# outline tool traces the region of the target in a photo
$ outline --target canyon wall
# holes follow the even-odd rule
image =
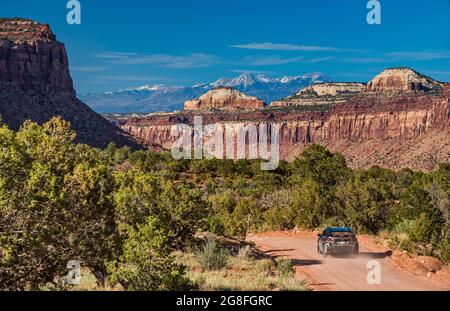
[[[307,145],[317,143],[344,154],[352,167],[369,167],[375,165],[396,169],[407,167],[414,169],[429,170],[434,168],[437,164],[450,162],[450,104],[448,95],[423,96],[409,96],[388,99],[375,96],[353,99],[328,111],[320,112],[271,111],[242,114],[223,113],[219,114],[195,114],[203,116],[203,125],[214,124],[218,127],[227,126],[244,129],[250,124],[266,124],[270,127],[277,125],[280,129],[280,155],[282,159],[291,160],[298,156]],[[172,126],[179,123],[192,125],[194,114],[185,112],[177,114],[153,116],[145,118],[131,118],[121,124],[122,129],[138,138],[147,145],[158,145],[165,149],[170,149],[177,137],[171,135]]]

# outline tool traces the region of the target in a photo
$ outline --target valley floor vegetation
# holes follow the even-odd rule
[[[292,260],[284,258],[270,258],[256,249],[251,245],[240,242],[231,243],[224,238],[212,236],[203,242],[201,247],[197,249],[190,249],[174,252],[175,260],[186,267],[186,276],[193,281],[196,290],[209,291],[310,291],[309,286],[302,280],[296,278],[294,266]],[[84,268],[81,272],[81,283],[70,289],[77,291],[96,291],[100,289],[94,276],[88,269]],[[113,287],[107,287],[106,290],[123,290],[119,284]]]
[[[306,287],[293,278],[290,260],[245,257],[246,247],[234,253],[219,243],[200,237],[202,233],[222,237],[244,238],[250,231],[305,229],[314,229],[326,226],[350,226],[358,233],[377,234],[387,231],[391,245],[411,253],[436,256],[447,264],[450,260],[450,198],[450,163],[441,164],[433,173],[416,172],[406,169],[397,172],[377,167],[365,170],[351,170],[342,155],[333,153],[318,145],[309,146],[293,163],[281,162],[279,168],[272,172],[260,171],[260,161],[202,160],[193,161],[172,159],[170,154],[120,148],[111,143],[104,151],[74,142],[76,135],[65,120],[55,118],[41,126],[32,122],[25,122],[19,131],[15,132],[0,124],[0,290],[65,290],[73,288],[66,282],[68,260],[77,260],[95,280],[97,288],[112,288],[128,290],[263,289],[300,290]]]

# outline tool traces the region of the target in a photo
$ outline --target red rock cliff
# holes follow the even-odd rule
[[[129,144],[138,147],[126,134],[77,99],[69,71],[68,60],[65,46],[57,40],[47,24],[39,24],[31,20],[17,19],[0,19],[0,114],[4,122],[14,129],[18,129],[23,122],[29,119],[42,124],[55,116],[59,116],[71,122],[72,126],[77,133],[77,141],[104,148],[111,140],[121,145]]]
[[[9,85],[22,89],[20,90],[39,89],[49,93],[58,92],[62,92],[75,97],[75,93],[73,86],[68,67],[68,59],[64,45],[58,42],[48,26],[25,20],[4,20],[0,22],[0,83],[7,86]]]
[[[416,95],[412,94],[386,98],[379,95],[362,95],[353,98],[346,103],[338,105],[330,111],[320,112],[301,112],[293,110],[278,110],[256,111],[238,114],[230,112],[216,113],[198,113],[194,115],[202,115],[204,124],[231,125],[237,128],[246,126],[250,123],[257,124],[266,123],[270,126],[277,124],[280,128],[280,148],[281,158],[289,160],[294,159],[308,144],[317,143],[344,154],[352,167],[367,167],[375,165],[397,169],[405,167],[424,170],[432,169],[439,163],[450,162],[450,107],[448,87],[445,92],[432,95]],[[179,123],[192,124],[194,113],[184,112],[185,113],[154,116],[143,118],[132,118],[121,124],[124,130],[150,144],[157,144],[169,150],[176,138],[171,135],[172,125]]]

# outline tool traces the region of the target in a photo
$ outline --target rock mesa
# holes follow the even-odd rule
[[[362,83],[341,82],[343,83],[322,83],[311,85],[301,90],[297,93],[285,99],[275,102],[270,105],[273,107],[277,107],[309,105],[314,105],[335,104],[342,103],[349,99],[349,98],[366,90],[366,85]]]
[[[229,87],[218,87],[208,92],[197,99],[194,99],[185,103],[185,111],[208,110],[214,109],[221,110],[229,110],[238,109],[242,110],[264,108],[265,105],[264,102],[255,97],[249,96],[244,94],[239,91]]]

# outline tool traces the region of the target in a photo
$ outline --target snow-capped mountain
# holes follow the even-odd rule
[[[165,87],[165,86],[161,84],[157,84],[155,85],[145,85],[140,87],[125,89],[126,90],[121,90],[118,92],[129,91],[159,91],[164,89]]]
[[[90,94],[80,95],[80,98],[96,111],[100,113],[147,113],[159,111],[167,111],[182,110],[185,101],[198,97],[210,90],[217,87],[232,87],[248,95],[255,96],[261,99],[267,103],[289,96],[297,92],[301,89],[312,84],[326,82],[330,82],[330,79],[322,73],[313,73],[297,76],[289,76],[274,78],[269,77],[265,75],[256,75],[244,73],[235,78],[221,78],[214,82],[185,87],[179,86],[148,85],[122,90],[115,92],[107,92],[99,94]]]

